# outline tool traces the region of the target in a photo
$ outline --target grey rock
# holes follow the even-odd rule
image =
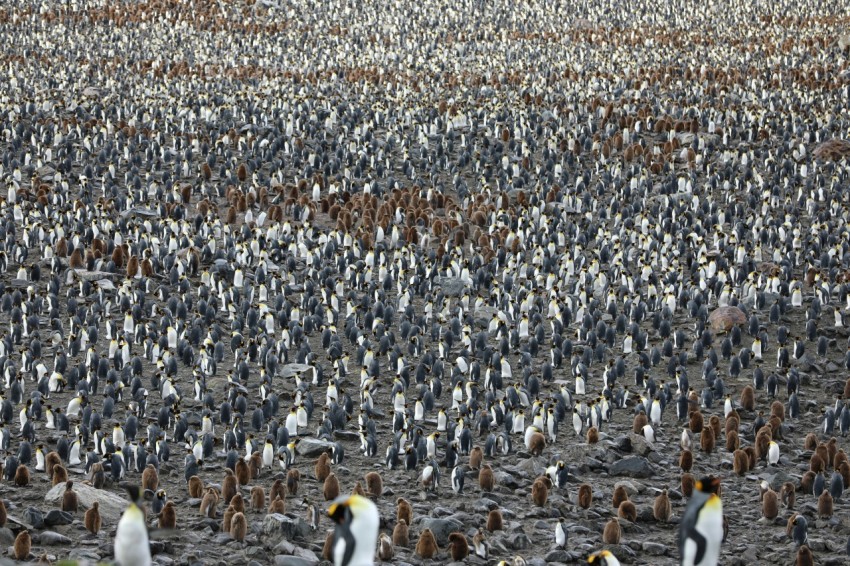
[[[653,556],[661,556],[665,555],[667,551],[667,547],[666,545],[654,542],[644,542],[641,547],[643,551]]]
[[[0,529],[0,547],[7,546],[11,546],[14,542],[16,535],[8,528],[4,527]]]
[[[44,522],[47,527],[59,526],[71,524],[74,519],[73,515],[69,512],[62,511],[58,509],[53,509],[47,513],[47,514],[44,518]]]
[[[329,451],[333,445],[333,443],[312,438],[302,438],[295,448],[298,455],[310,458],[318,457],[321,453]]]
[[[446,518],[429,518],[422,520],[422,529],[429,528],[434,535],[437,542],[438,546],[442,547],[448,545],[448,538],[451,533],[457,531],[462,531],[464,526],[462,522],[454,519]]]
[[[461,296],[466,288],[466,284],[458,277],[449,277],[439,276],[434,279],[435,286],[439,287],[444,294],[451,297],[457,297]]]
[[[572,560],[572,556],[566,551],[561,549],[557,549],[551,551],[545,555],[545,561],[548,563],[554,562],[557,563],[567,563]]]
[[[615,482],[615,489],[616,489],[622,486],[630,497],[636,495],[641,491],[635,483],[627,480]]]
[[[291,363],[283,366],[280,370],[281,375],[284,377],[292,377],[306,371],[310,370],[313,367],[308,364]]]
[[[44,529],[44,518],[43,513],[39,510],[32,507],[28,507],[24,512],[24,520],[28,523],[35,529]],[[65,485],[61,485],[63,493],[65,489]]]
[[[64,535],[51,531],[44,531],[39,534],[38,538],[39,544],[49,546],[54,545],[71,544],[71,539]]]
[[[302,557],[287,555],[278,555],[274,557],[274,566],[311,566],[320,562],[317,560],[312,561]]]
[[[510,547],[514,550],[525,550],[531,546],[531,541],[527,535],[523,532],[519,532],[513,534],[509,536],[508,541]]]
[[[625,476],[635,478],[648,478],[654,475],[654,471],[651,465],[646,458],[638,456],[632,456],[618,460],[609,466],[608,473],[613,476]]]
[[[292,518],[281,514],[275,513],[265,517],[263,521],[263,534],[270,537],[277,537],[290,540],[295,539],[306,539],[309,532],[309,527],[303,519],[299,518]]]
[[[117,523],[127,506],[127,502],[125,498],[116,494],[87,485],[76,481],[73,489],[77,493],[80,510],[84,511],[92,507],[96,500],[99,504],[99,510],[104,524],[112,524]],[[58,504],[61,500],[65,490],[65,484],[58,484],[48,491],[44,498],[45,503]]]

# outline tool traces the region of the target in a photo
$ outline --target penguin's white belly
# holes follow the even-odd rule
[[[143,516],[139,510],[129,510],[122,517],[118,525],[115,541],[115,560],[121,566],[150,566],[152,562],[150,553],[148,535]]]

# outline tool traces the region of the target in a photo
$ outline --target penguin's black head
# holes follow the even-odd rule
[[[720,478],[712,476],[706,476],[696,482],[695,486],[697,490],[706,493],[712,493],[717,494],[720,488]]]
[[[138,486],[129,484],[125,484],[124,487],[128,494],[128,498],[129,498],[131,502],[135,503],[140,501],[141,497],[140,496],[140,490]]]
[[[348,504],[347,500],[335,501],[329,508],[328,513],[329,516],[336,524],[341,525],[346,524],[350,522],[352,517],[350,508]]]

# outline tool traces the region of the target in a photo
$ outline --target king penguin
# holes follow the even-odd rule
[[[148,535],[144,514],[140,508],[141,501],[140,492],[138,486],[127,486],[130,504],[123,514],[118,524],[114,544],[114,556],[119,566],[148,566],[152,564]]]
[[[332,555],[334,566],[373,566],[377,543],[380,517],[376,504],[365,497],[357,495],[339,497],[331,503],[327,514],[336,524],[333,537]]]
[[[723,512],[721,499],[717,494],[720,484],[720,479],[712,477],[706,477],[696,482],[694,494],[690,500],[680,523],[679,539],[678,543],[679,547],[681,566],[717,566],[724,532],[723,525]]]

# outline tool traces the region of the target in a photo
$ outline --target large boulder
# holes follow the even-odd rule
[[[734,326],[743,325],[747,322],[746,316],[740,308],[733,306],[724,306],[716,309],[709,315],[708,322],[710,329],[717,333],[729,332]]]
[[[275,513],[266,516],[263,521],[262,528],[263,534],[269,537],[276,538],[282,538],[288,540],[298,539],[305,540],[310,531],[309,527],[304,519],[298,518],[293,518],[283,514]]]
[[[634,478],[648,478],[654,475],[654,471],[652,466],[646,458],[639,456],[630,456],[619,460],[611,464],[608,471],[611,476],[622,476]]]
[[[122,496],[81,483],[75,483],[73,488],[78,496],[79,507],[84,511],[92,507],[96,500],[99,504],[99,510],[104,524],[115,524],[120,518],[127,506],[127,500]],[[52,487],[45,496],[45,502],[56,505],[60,503],[66,488],[64,482]]]

